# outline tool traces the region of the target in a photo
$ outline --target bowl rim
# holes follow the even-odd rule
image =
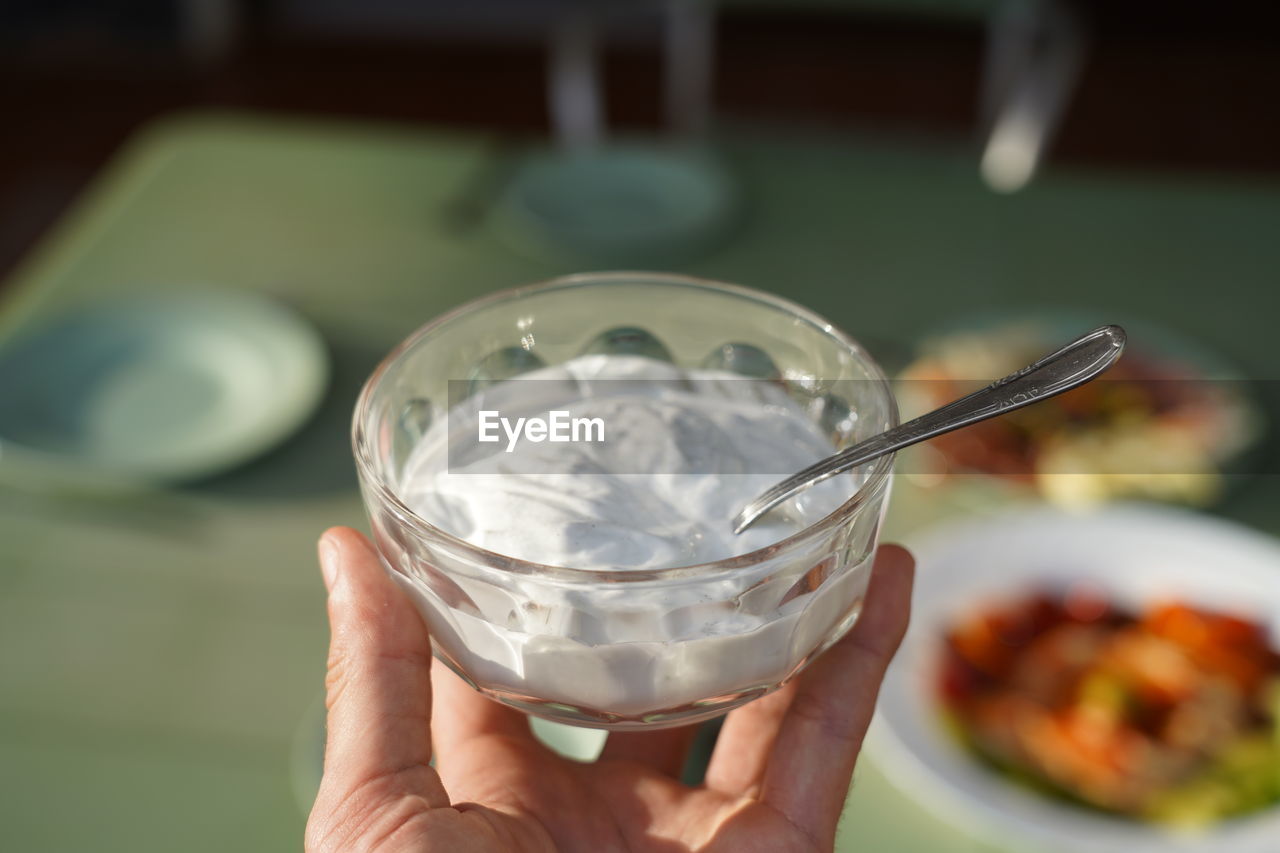
[[[592,286],[652,283],[715,292],[760,303],[796,317],[838,342],[860,360],[887,403],[892,429],[901,420],[891,384],[882,368],[855,339],[821,316],[788,299],[740,285],[676,274],[642,271],[609,271],[572,274],[495,292],[459,305],[422,325],[388,353],[369,376],[359,393],[353,415],[351,437],[357,472],[363,485],[420,540],[428,533],[432,546],[444,546],[498,571],[571,581],[630,583],[710,576],[740,570],[763,562],[784,551],[800,547],[848,519],[886,488],[895,457],[891,453],[876,460],[868,477],[847,501],[814,523],[762,548],[721,560],[655,569],[590,569],[550,565],[522,559],[485,549],[431,524],[407,506],[376,472],[371,441],[365,426],[369,416],[372,396],[389,369],[410,349],[442,327],[462,317],[500,303],[537,294]]]

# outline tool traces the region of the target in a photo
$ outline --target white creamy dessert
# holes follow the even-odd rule
[[[425,520],[480,547],[522,560],[564,567],[607,570],[668,568],[715,561],[765,547],[829,513],[849,496],[836,487],[808,492],[740,535],[733,535],[729,521],[742,506],[782,478],[834,453],[836,449],[781,386],[716,371],[686,372],[672,364],[643,357],[590,355],[495,386],[454,411],[419,443],[403,470],[399,491],[403,500]],[[451,436],[475,435],[478,411],[499,411],[513,423],[517,416],[544,417],[552,410],[568,412],[568,418],[596,419],[604,425],[604,441],[516,441],[513,450],[506,432],[485,457],[468,464],[451,464],[446,446]]]
[[[857,481],[839,477],[809,491],[738,537],[731,532],[730,520],[740,507],[776,481],[836,451],[833,445],[781,386],[712,371],[684,371],[666,362],[634,356],[591,355],[491,386],[455,408],[420,439],[403,468],[397,490],[402,501],[430,524],[484,549],[532,563],[594,571],[655,570],[713,562],[764,548],[823,518],[850,496]],[[800,549],[783,564],[720,572],[711,578],[614,583],[494,574],[444,547],[432,557],[435,571],[418,577],[397,576],[414,591],[441,648],[482,685],[507,693],[563,703],[592,713],[642,715],[778,682],[854,617],[867,575]],[[512,421],[565,410],[571,418],[600,419],[605,441],[502,441],[480,447],[474,440],[481,412],[496,410]],[[794,594],[765,580],[788,572],[807,585]]]

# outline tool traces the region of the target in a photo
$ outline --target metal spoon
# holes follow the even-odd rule
[[[1111,367],[1120,356],[1126,343],[1126,334],[1120,326],[1108,325],[1094,330],[1038,361],[982,389],[892,429],[858,443],[780,482],[746,505],[733,520],[734,534],[742,532],[775,507],[799,493],[831,477],[912,445],[972,424],[989,419],[1057,395],[1087,383]]]

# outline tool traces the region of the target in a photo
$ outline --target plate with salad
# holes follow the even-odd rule
[[[913,544],[920,562],[911,628],[884,684],[868,748],[896,784],[979,835],[1000,843],[1068,851],[1275,851],[1280,840],[1280,544],[1267,535],[1185,509],[1117,503],[1090,515],[1043,508],[1017,510],[936,529]]]
[[[1231,476],[1246,472],[1245,461],[1266,427],[1247,380],[1215,353],[1165,328],[1125,321],[1130,343],[1120,361],[1103,378],[1053,399],[936,439],[903,457],[897,468],[935,485],[970,483],[976,474],[1005,490],[1068,507],[1093,506],[1115,500],[1151,500],[1202,507],[1219,500]],[[926,337],[919,346],[916,358],[898,374],[895,389],[905,418],[928,411],[1011,372],[1098,322],[1065,314],[1052,317],[1029,317],[974,323]]]

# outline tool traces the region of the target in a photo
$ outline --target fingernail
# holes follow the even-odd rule
[[[337,546],[327,537],[322,537],[318,544],[319,561],[324,582],[327,590],[331,592],[337,579],[339,558]]]

